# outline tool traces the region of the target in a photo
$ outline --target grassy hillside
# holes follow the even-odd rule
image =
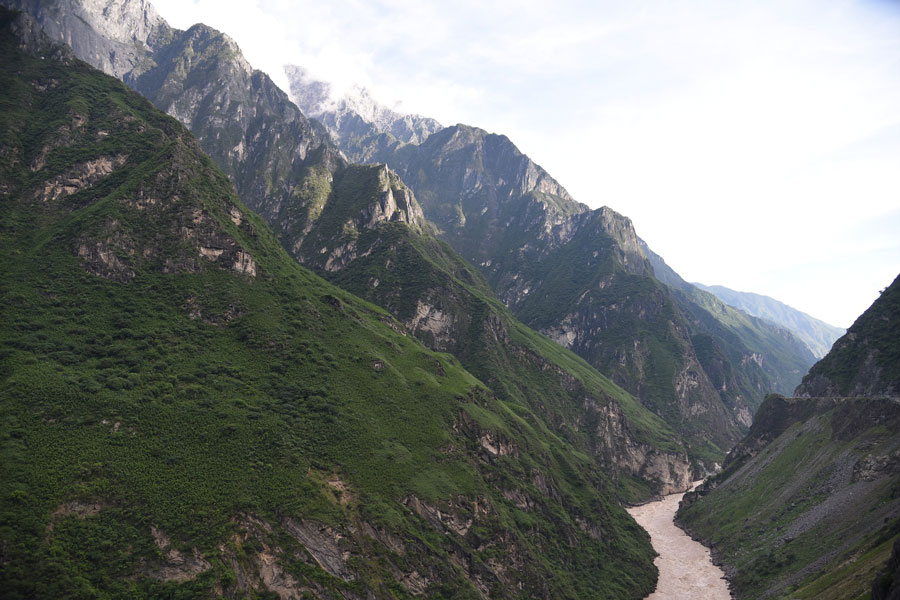
[[[430,351],[400,330],[391,316],[322,280],[291,260],[262,221],[240,204],[231,185],[182,126],[118,83],[75,61],[42,60],[19,52],[21,23],[2,10],[0,32],[0,318],[0,585],[8,598],[233,597],[407,598],[419,592],[430,598],[633,598],[652,590],[655,573],[648,538],[615,502],[611,485],[592,459],[555,434],[536,412],[525,418],[514,404],[496,396],[449,355]]]
[[[481,274],[444,243],[433,237],[412,194],[394,173],[382,166],[350,166],[336,169],[332,183],[320,190],[322,197],[315,218],[298,220],[294,229],[303,232],[291,246],[297,257],[329,280],[384,307],[430,348],[450,352],[470,371],[529,422],[544,421],[554,433],[596,458],[618,477],[621,495],[632,502],[650,494],[682,489],[691,481],[686,455],[677,435],[659,418],[577,356],[519,322],[493,294]],[[649,465],[661,463],[672,465],[657,472]],[[607,428],[611,420],[621,429],[613,434]]]

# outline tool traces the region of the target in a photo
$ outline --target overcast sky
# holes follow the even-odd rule
[[[238,42],[252,66],[264,70],[288,91],[281,65],[293,62],[342,88],[361,83],[386,105],[436,118],[444,124],[466,123],[504,134],[560,181],[578,200],[594,207],[606,205],[633,219],[638,233],[686,279],[769,295],[835,325],[847,327],[900,272],[900,0],[610,1],[534,1],[320,0],[153,0],[159,14],[180,29],[200,21],[227,33]]]

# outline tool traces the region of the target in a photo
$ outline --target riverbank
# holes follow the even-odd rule
[[[660,571],[656,591],[645,600],[732,600],[722,569],[713,564],[709,549],[692,539],[674,524],[674,517],[684,493],[668,495],[660,500],[627,509],[630,515],[650,534],[652,545],[659,555],[654,562]]]

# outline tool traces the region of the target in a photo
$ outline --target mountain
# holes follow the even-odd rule
[[[718,559],[723,562],[738,599],[771,597],[833,599],[858,598],[867,592],[890,555],[893,542],[900,537],[900,440],[895,433],[900,427],[900,403],[895,399],[836,398],[788,399],[773,395],[761,405],[748,436],[732,451],[723,471],[697,492],[686,496],[677,515],[680,524],[697,538],[714,548]]]
[[[791,399],[772,394],[758,410],[749,434],[731,451],[722,471],[694,494],[687,494],[677,516],[688,531],[713,547],[730,572],[730,579],[739,598],[784,597],[837,599],[863,597],[872,589],[886,592],[891,586],[890,576],[880,574],[900,536],[900,420],[900,396],[893,384],[899,356],[892,352],[897,338],[893,328],[900,316],[897,279],[812,369]]]
[[[789,393],[815,358],[784,329],[727,310],[723,304],[693,288],[686,294],[673,293],[653,282],[652,262],[627,219],[606,208],[594,211],[575,201],[559,183],[515,147],[508,138],[464,125],[458,125],[437,131],[421,142],[399,140],[383,128],[356,129],[349,138],[330,128],[342,150],[356,160],[386,163],[396,170],[421,201],[426,218],[438,226],[438,235],[469,261],[478,266],[497,295],[526,323],[570,348],[636,396],[694,443],[693,454],[714,462],[737,440],[763,396],[773,390]],[[315,111],[322,120],[334,119],[329,110],[315,100],[325,83],[312,81],[302,70],[287,68],[293,95],[305,109]],[[625,273],[613,278],[610,271],[619,268]],[[350,113],[344,107],[340,116],[345,120]]]
[[[789,329],[765,319],[755,317],[728,305],[716,296],[684,280],[641,240],[639,241],[653,268],[655,276],[672,290],[678,304],[689,317],[694,328],[694,342],[700,352],[701,361],[716,387],[721,390],[724,402],[733,404],[728,397],[739,394],[760,395],[768,389],[791,391],[815,360],[814,355]],[[742,368],[734,370],[731,365],[739,363]]]
[[[900,275],[881,294],[871,307],[857,319],[844,336],[837,341],[827,356],[816,364],[805,377],[795,393],[803,397],[829,395],[883,397],[900,397]]]
[[[309,121],[263,74],[252,71],[228,37],[198,24],[185,32],[175,30],[157,47],[141,46],[140,39],[134,42],[146,52],[141,66],[122,78],[161,108],[179,119],[197,135],[203,147],[233,180],[242,199],[269,222],[284,245],[297,257],[311,223],[317,219],[335,182],[346,181],[351,185],[342,187],[343,193],[352,193],[352,187],[380,186],[377,181],[363,181],[364,177],[376,175],[377,170],[353,170],[315,122]],[[720,422],[713,429],[718,432],[716,443],[711,449],[699,433],[701,425],[697,425],[695,457],[704,456],[707,462],[721,458],[723,450],[738,437],[737,429],[728,425],[729,418],[709,391],[715,418]],[[536,177],[534,191],[546,190],[561,199],[567,196],[562,188],[514,148],[507,157],[521,168],[525,177]],[[60,21],[59,13],[72,9],[69,4],[58,2],[47,5],[28,3],[38,21]],[[90,13],[91,19],[79,13],[85,22],[102,21],[110,11],[103,11],[99,5],[85,4],[80,11]],[[93,26],[80,32],[87,36],[99,36],[113,24]],[[425,144],[436,137],[445,137],[446,128],[427,138]],[[61,40],[66,38],[67,33],[51,28]],[[578,206],[572,200],[566,200],[570,210]],[[118,29],[129,30],[128,23],[119,23]],[[220,106],[228,106],[224,117]],[[347,179],[341,174],[350,169]]]
[[[328,134],[320,124],[309,120],[265,74],[251,68],[232,38],[204,25],[196,25],[185,32],[169,27],[145,0],[54,0],[47,2],[24,0],[3,0],[6,5],[31,14],[51,38],[70,45],[80,59],[123,80],[162,110],[177,118],[197,136],[204,150],[232,179],[242,200],[270,222],[276,222],[291,203],[297,180],[302,177],[310,154],[330,145]],[[313,155],[320,160],[324,158],[321,151]]]
[[[239,200],[232,184],[183,126],[122,85],[50,44],[33,21],[0,8],[0,309],[0,563],[0,584],[8,598],[108,597],[451,598],[634,598],[650,592],[655,574],[648,537],[616,503],[612,483],[593,459],[553,432],[541,414],[498,397],[447,354],[428,351],[385,311],[322,280],[289,257],[266,224]]]
[[[430,135],[444,128],[436,120],[418,115],[399,113],[377,102],[365,88],[356,86],[338,98],[329,83],[312,78],[304,68],[296,65],[285,65],[285,72],[289,81],[291,97],[305,114],[320,121],[352,162],[367,162],[372,158],[373,148],[382,143],[421,143]]]
[[[543,416],[553,431],[602,464],[619,481],[623,498],[640,501],[650,494],[686,490],[692,480],[692,468],[678,438],[665,423],[579,358],[520,323],[495,296],[479,272],[442,241],[435,239],[412,192],[385,165],[352,165],[336,171],[329,186],[322,188],[321,210],[298,225],[304,235],[289,246],[297,259],[338,285],[386,308],[429,348],[453,353],[464,367],[489,386],[498,397]]]
[[[816,359],[820,359],[826,355],[836,340],[844,334],[846,330],[825,323],[774,299],[763,295],[745,292],[738,292],[722,286],[707,286],[694,282],[696,287],[714,294],[721,300],[730,306],[737,308],[753,316],[766,319],[787,328],[810,349]]]

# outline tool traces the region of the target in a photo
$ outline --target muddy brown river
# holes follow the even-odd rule
[[[722,570],[712,563],[709,550],[701,544],[693,540],[674,524],[674,517],[683,494],[672,494],[660,500],[628,509],[633,518],[650,533],[652,545],[659,555],[654,561],[659,570],[659,578],[656,590],[645,600],[730,600],[731,596]]]

